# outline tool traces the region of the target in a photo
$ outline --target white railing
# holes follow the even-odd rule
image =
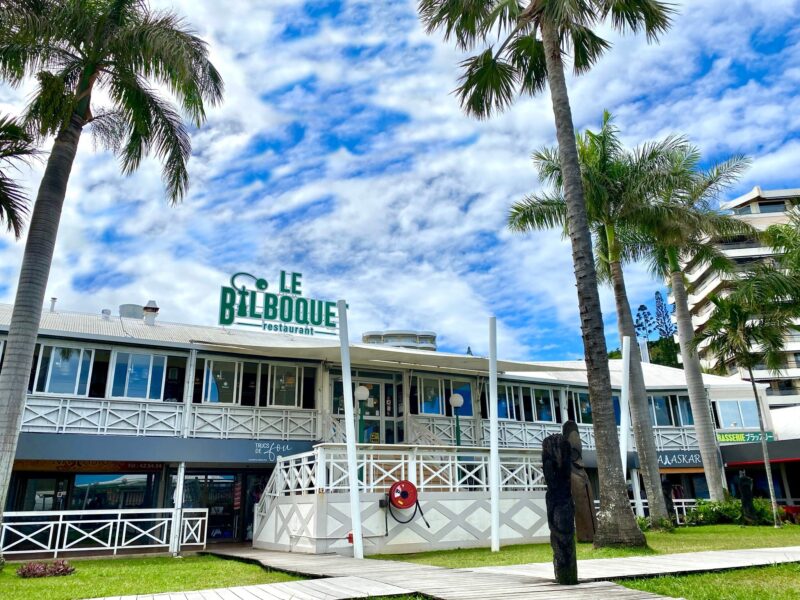
[[[686,514],[690,511],[697,505],[697,499],[673,499],[673,508],[677,524],[682,525],[686,524]],[[643,509],[648,510],[648,500],[643,498],[640,502]],[[632,499],[630,502],[632,510],[636,511],[636,501]],[[594,501],[595,510],[599,510],[600,504],[599,500]]]
[[[31,432],[60,433],[88,433],[104,435],[160,436],[180,436],[182,428],[184,408],[182,404],[159,402],[40,397],[31,396],[27,398],[22,421],[22,431]]]
[[[180,514],[179,542],[181,547],[205,548],[208,519],[208,509],[120,509],[122,510],[41,511],[7,512],[3,514],[3,522],[0,526],[0,552],[7,555],[48,554],[57,557],[61,554],[73,552],[84,552],[117,554],[120,550],[151,549],[166,550],[170,548],[173,530]]]
[[[268,407],[248,407],[229,405],[217,405],[197,404],[192,406],[190,413],[189,437],[208,437],[226,439],[247,439],[316,440],[318,412],[314,410]]]
[[[656,448],[666,450],[690,450],[699,448],[695,429],[692,427],[666,427],[656,426],[653,430],[656,440]]]
[[[563,425],[559,423],[543,422],[524,422],[509,420],[498,420],[498,439],[500,447],[515,447],[540,449],[544,438],[555,433],[561,433]],[[591,425],[578,425],[579,431],[584,449],[595,449],[594,430]],[[482,423],[484,440],[489,440],[490,421],[483,418]]]
[[[419,443],[433,445],[456,446],[456,426],[454,417],[427,415],[413,415],[411,419],[410,435],[408,441],[412,443]],[[461,445],[468,446],[476,446],[479,442],[475,422],[472,417],[464,417],[459,419],[459,425],[461,436]]]
[[[296,408],[258,407],[212,404],[185,404],[156,401],[114,400],[28,396],[23,414],[22,431],[41,433],[76,433],[106,435],[151,436],[165,436],[180,437],[186,433],[189,437],[231,439],[244,439],[317,440],[318,411]],[[189,427],[183,428],[187,419]]]
[[[489,449],[472,447],[379,445],[358,445],[357,464],[360,487],[363,492],[386,492],[395,481],[410,480],[422,491],[450,492],[461,491],[488,491]],[[324,493],[345,493],[349,490],[345,446],[341,444],[320,444],[309,452],[279,459],[263,496]],[[532,491],[545,489],[540,452],[532,450],[500,450],[501,489],[509,491]]]

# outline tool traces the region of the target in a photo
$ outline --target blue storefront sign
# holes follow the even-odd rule
[[[162,437],[106,436],[75,434],[21,433],[16,458],[22,460],[97,460],[98,456],[108,461],[213,463],[222,464],[262,463],[267,464],[275,463],[278,457],[291,455],[309,451],[313,445],[311,441],[255,440],[242,439],[230,440]]]
[[[699,451],[658,451],[658,458],[659,466],[663,468],[672,468],[697,467],[702,468],[703,465],[701,456]]]

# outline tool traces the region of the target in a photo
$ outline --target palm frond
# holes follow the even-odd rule
[[[528,195],[524,200],[514,203],[509,212],[507,223],[510,230],[520,232],[534,230],[549,229],[566,226],[567,212],[566,202],[563,196],[555,194]]]
[[[514,95],[516,83],[516,72],[513,66],[505,60],[495,56],[491,48],[462,62],[464,73],[461,79],[461,85],[455,90],[464,111],[480,119],[488,118],[493,112],[501,112],[511,104]]]
[[[573,68],[576,75],[579,75],[589,71],[601,56],[611,47],[610,43],[595,33],[588,27],[576,24],[565,28],[565,36],[568,40],[572,50],[573,60]]]
[[[0,224],[4,223],[8,231],[13,232],[17,239],[21,236],[25,220],[29,212],[28,201],[24,188],[10,176],[9,171],[18,169],[21,162],[27,162],[38,154],[31,137],[23,126],[13,119],[6,116],[0,116]]]
[[[515,36],[508,47],[507,52],[510,62],[516,71],[520,81],[520,92],[533,96],[544,90],[547,82],[547,69],[544,48],[544,44],[536,38],[535,32],[525,35]]]
[[[420,0],[418,4],[418,11],[423,25],[427,33],[432,33],[438,30],[442,30],[446,41],[453,39],[461,50],[470,50],[478,41],[482,40],[486,29],[485,23],[492,17],[492,3],[482,0]]]
[[[672,17],[676,12],[674,5],[656,0],[596,0],[604,19],[610,16],[613,27],[624,33],[630,32],[635,33],[644,30],[649,41],[656,41],[659,35],[667,31],[671,24]]]

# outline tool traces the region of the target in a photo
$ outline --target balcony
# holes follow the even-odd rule
[[[137,436],[157,436],[224,439],[242,439],[319,440],[317,431],[318,413],[314,410],[272,407],[249,407],[215,404],[185,404],[159,402],[28,396],[23,414],[21,431],[39,433],[62,433]]]

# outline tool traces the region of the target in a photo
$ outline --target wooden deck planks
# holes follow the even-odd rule
[[[320,579],[165,594],[151,594],[106,600],[338,600],[419,593],[443,600],[593,600],[597,599],[652,600],[663,596],[625,588],[608,581],[609,579],[718,570],[800,561],[800,546],[789,547],[707,552],[579,561],[579,573],[582,583],[576,586],[560,586],[553,583],[552,563],[535,563],[520,565],[455,569],[391,561],[361,561],[338,555],[310,555],[265,551],[244,547],[214,549],[213,554],[234,559],[255,561],[265,567]]]

